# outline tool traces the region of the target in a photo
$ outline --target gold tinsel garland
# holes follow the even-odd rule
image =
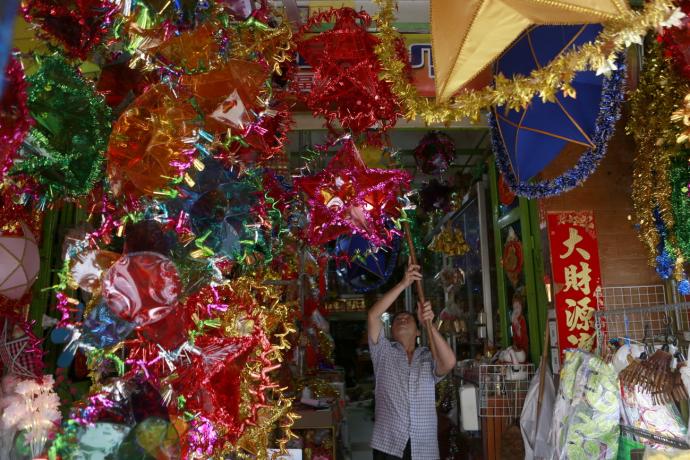
[[[618,20],[607,23],[595,41],[562,54],[544,67],[535,70],[528,76],[518,76],[510,79],[500,75],[495,76],[495,86],[474,91],[468,90],[461,92],[446,102],[438,103],[431,99],[420,96],[417,90],[405,75],[405,64],[398,59],[396,51],[396,41],[401,37],[393,25],[395,5],[394,0],[374,0],[382,8],[376,18],[381,42],[375,49],[383,68],[380,78],[391,82],[393,92],[401,103],[406,118],[413,119],[419,116],[427,123],[448,123],[466,118],[475,121],[479,120],[482,112],[493,106],[503,106],[511,110],[525,109],[536,94],[544,101],[554,101],[558,92],[575,98],[575,91],[571,83],[577,72],[588,70],[613,70],[616,55],[633,43],[639,42],[649,29],[660,28],[669,17],[675,6],[671,0],[653,0],[646,4],[642,13],[632,12]]]
[[[681,273],[683,259],[677,247],[673,230],[675,223],[671,201],[672,189],[669,175],[672,159],[679,149],[676,143],[677,131],[671,121],[671,115],[680,104],[683,96],[688,90],[688,84],[674,72],[664,58],[659,44],[652,43],[645,58],[644,69],[638,87],[631,97],[631,115],[625,130],[633,136],[637,145],[637,155],[634,161],[632,196],[636,222],[639,226],[639,237],[648,249],[650,266],[655,266],[660,238],[655,222],[654,211],[656,207],[667,229],[669,243],[667,249],[671,250],[676,263],[676,278]]]

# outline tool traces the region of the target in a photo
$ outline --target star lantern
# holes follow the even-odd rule
[[[28,324],[21,324],[13,320],[9,317],[0,318],[0,359],[0,363],[5,368],[7,373],[19,376],[33,379],[38,377],[42,372],[42,350],[40,344],[42,341],[34,336]]]
[[[39,249],[33,234],[25,223],[21,223],[22,231],[21,235],[6,236],[5,234],[0,234],[0,296],[13,300],[21,299],[28,291],[36,279],[39,271],[40,261]]]
[[[26,21],[39,26],[47,36],[55,39],[61,43],[70,57],[86,60],[90,51],[101,42],[112,24],[113,18],[120,7],[119,2],[112,0],[24,0],[22,4],[22,10]]]
[[[0,181],[11,166],[25,137],[33,123],[28,111],[25,75],[20,60],[10,57],[6,70],[1,78],[6,90],[0,96]]]
[[[399,106],[390,89],[390,84],[377,78],[382,68],[373,50],[380,41],[366,30],[372,19],[364,12],[357,12],[350,8],[335,9],[316,14],[301,28],[301,35],[322,23],[335,21],[332,29],[309,38],[300,38],[296,39],[299,54],[313,67],[314,81],[312,90],[303,94],[307,106],[316,115],[325,117],[330,126],[337,120],[343,128],[359,133],[377,124],[384,130],[394,126],[400,110]]]
[[[554,0],[546,2],[539,0],[474,0],[451,2],[443,0],[431,0],[431,18],[432,38],[434,45],[434,68],[437,100],[444,101],[452,97],[454,93],[463,88],[485,69],[526,30],[534,25],[546,24],[561,25],[602,23],[631,13],[625,0],[602,0],[594,2],[590,0]]]
[[[357,233],[379,246],[390,243],[394,232],[386,228],[385,222],[388,217],[394,218],[399,216],[397,197],[403,187],[407,188],[411,179],[407,172],[398,170],[372,169],[366,167],[352,140],[348,140],[323,171],[313,176],[295,178],[295,186],[309,197],[310,220],[307,232],[307,239],[311,245],[320,245],[333,240],[344,234]]]

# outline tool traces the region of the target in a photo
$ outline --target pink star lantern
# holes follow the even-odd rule
[[[392,231],[386,228],[385,220],[399,216],[400,211],[397,204],[397,197],[403,188],[409,188],[410,176],[407,172],[399,170],[371,169],[366,167],[352,140],[348,139],[323,171],[315,175],[295,178],[295,187],[307,194],[310,211],[310,220],[307,232],[307,237],[310,244],[316,246],[333,240],[341,235],[355,232],[370,240],[374,245],[384,245],[390,242],[393,235]]]

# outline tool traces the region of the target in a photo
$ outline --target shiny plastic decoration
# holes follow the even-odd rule
[[[349,138],[323,171],[315,175],[295,178],[295,188],[307,194],[310,213],[310,220],[307,233],[309,243],[316,246],[335,239],[339,236],[353,232],[359,234],[378,246],[389,243],[395,233],[386,227],[386,220],[399,216],[397,198],[403,187],[409,187],[410,176],[407,172],[399,170],[371,169],[365,166],[353,142]]]
[[[131,194],[137,197],[143,195],[151,196],[167,184],[177,171],[173,163],[186,160],[184,153],[194,149],[195,130],[194,121],[198,115],[191,104],[179,102],[167,84],[159,83],[151,87],[131,104],[130,108],[123,113],[114,125],[106,155],[108,162],[107,171],[113,191],[117,194]]]
[[[146,219],[126,226],[125,233],[124,253],[132,253],[146,251],[158,253],[165,256],[169,256],[176,243],[176,236],[174,232],[165,229],[163,224],[153,219]]]
[[[111,309],[121,318],[141,326],[158,321],[170,313],[175,306],[181,289],[180,279],[176,267],[170,260],[159,254],[151,252],[139,252],[125,255],[107,271],[103,284],[103,298]]]
[[[53,38],[60,42],[70,57],[86,60],[90,51],[96,46],[100,44],[109,30],[115,15],[120,7],[120,3],[112,0],[23,0],[22,5],[22,10],[26,21],[39,26],[47,38]]]
[[[299,54],[312,66],[314,73],[313,87],[301,94],[310,110],[316,115],[324,116],[330,125],[337,120],[342,127],[358,133],[377,124],[384,130],[394,126],[400,112],[398,104],[390,89],[390,83],[378,78],[381,66],[374,52],[375,47],[379,44],[379,39],[367,31],[372,19],[364,11],[358,12],[350,8],[330,9],[312,16],[300,31],[300,35],[296,40]],[[335,22],[333,28],[307,38],[303,35],[328,22]]]
[[[436,175],[445,172],[453,161],[455,157],[455,146],[453,141],[447,134],[436,131],[432,131],[425,135],[413,152],[415,160],[419,169],[426,174]]]
[[[267,72],[257,63],[238,60],[231,60],[222,67],[206,73],[183,76],[180,80],[181,84],[194,100],[194,104],[205,116],[205,122],[204,129],[209,132],[224,133],[230,128],[236,130],[244,130],[245,126],[251,121],[250,111],[257,106],[257,100],[261,84],[267,79]]]
[[[690,38],[689,31],[690,19],[687,15],[690,14],[690,0],[681,0],[676,3],[686,15],[681,21],[682,25],[679,27],[672,27],[663,29],[658,38],[662,44],[665,56],[670,59],[673,66],[681,76],[687,80],[690,80]]]
[[[25,140],[21,151],[22,155],[21,162],[16,160],[10,174],[20,174],[29,177],[40,185],[40,191],[48,201],[63,197],[80,197],[89,193],[97,180],[101,179],[103,157],[111,127],[111,111],[90,81],[83,76],[77,67],[71,64],[62,55],[55,54],[40,58],[40,66],[37,72],[28,77],[28,107],[36,123]]]
[[[25,75],[21,64],[17,59],[10,57],[4,76],[4,91],[0,100],[0,181],[2,179],[16,157],[19,148],[23,140],[33,123],[28,111]]]
[[[104,273],[119,259],[121,255],[114,252],[103,250],[86,250],[77,254],[69,260],[70,274],[73,288],[77,287],[87,292],[93,292],[99,290],[101,286],[101,281]]]
[[[84,320],[82,330],[83,332],[80,341],[86,344],[102,349],[113,346],[126,338],[134,329],[136,324],[124,320],[117,316],[105,303],[101,302],[92,309]]]

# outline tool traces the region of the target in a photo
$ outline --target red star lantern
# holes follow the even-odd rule
[[[92,49],[102,42],[113,23],[114,16],[120,9],[119,3],[111,0],[25,0],[22,4],[22,10],[26,21],[39,26],[46,35],[59,41],[63,46],[69,56],[85,60]]]
[[[370,240],[375,245],[389,244],[393,236],[384,223],[388,218],[400,216],[396,198],[402,187],[408,188],[411,177],[407,172],[398,170],[373,169],[367,168],[352,141],[348,140],[323,171],[315,176],[295,178],[295,187],[308,195],[308,203],[310,210],[310,221],[307,233],[308,242],[313,245],[320,245],[335,239],[341,235],[355,232]]]
[[[343,127],[358,133],[379,123],[384,130],[394,126],[400,111],[399,106],[391,91],[389,83],[377,78],[382,68],[373,50],[380,40],[366,30],[372,19],[364,12],[357,12],[350,8],[342,8],[335,10],[327,10],[312,17],[301,29],[301,34],[309,33],[311,29],[323,23],[335,22],[332,29],[306,39],[298,36],[296,40],[299,54],[313,67],[314,79],[312,90],[303,94],[306,104],[315,115],[323,115],[330,124],[337,119]]]

